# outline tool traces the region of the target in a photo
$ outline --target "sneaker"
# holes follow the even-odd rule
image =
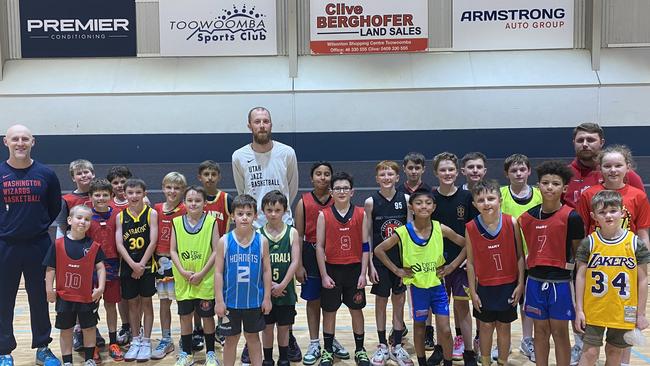
[[[365,349],[361,349],[361,350],[355,352],[355,362],[357,366],[368,366],[370,365],[367,353]]]
[[[137,339],[132,339],[130,343],[130,347],[129,348],[124,356],[124,361],[129,362],[135,361],[138,355],[140,347],[140,341]]]
[[[100,352],[100,348],[97,346],[94,347],[93,356],[93,361],[97,364],[101,364],[102,362],[102,360]]]
[[[476,355],[474,352],[475,351],[471,351],[467,350],[469,351],[464,351],[463,355],[463,359],[464,365],[469,366],[477,366],[477,362]]]
[[[124,360],[124,355],[119,345],[117,344],[110,344],[109,347],[109,355],[113,361],[118,362],[120,362]]]
[[[426,328],[425,335],[425,350],[433,350],[435,345],[434,338],[434,332],[433,328]]]
[[[220,366],[220,362],[218,360],[216,355],[214,351],[210,351],[206,353],[206,357],[205,366]]]
[[[340,344],[336,338],[334,338],[333,343],[333,356],[339,359],[344,359],[346,360],[350,358],[350,353]]]
[[[263,360],[262,365],[263,366],[275,366],[275,362],[272,358],[271,360]]]
[[[571,353],[570,366],[574,366],[578,365],[581,355],[582,351],[582,347],[578,346],[579,345],[574,345],[571,350]]]
[[[278,360],[277,365],[278,366],[290,366],[290,364],[291,364],[289,360]]]
[[[202,328],[196,328],[193,332],[192,341],[192,349],[195,351],[199,351],[203,349],[204,345],[204,333]]]
[[[141,363],[142,362],[146,362],[150,360],[152,351],[151,348],[151,343],[148,339],[147,341],[142,341],[140,344],[140,348],[136,358],[137,362]]]
[[[193,356],[182,351],[177,355],[177,360],[174,366],[190,366],[194,364]]]
[[[376,350],[372,356],[370,360],[371,365],[376,366],[384,366],[386,362],[389,358],[388,350],[387,346],[383,344],[379,344]],[[355,362],[356,360],[356,354],[355,356]]]
[[[492,360],[497,361],[499,356],[498,351],[498,347],[496,346],[495,345],[491,351],[491,354]],[[509,355],[512,351],[512,348],[510,346],[509,351]]]
[[[61,364],[60,360],[55,356],[49,347],[43,347],[37,349],[35,360],[35,365],[50,366],[60,366]],[[13,359],[9,356],[11,359],[13,365]]]
[[[394,337],[393,339],[394,333],[394,329],[391,329],[391,330],[388,341],[391,346],[394,346]],[[404,323],[404,328],[402,332],[402,339],[404,339],[408,333],[408,329],[407,329],[405,324]]]
[[[91,360],[86,360],[83,364],[83,366],[96,366],[96,362],[94,360],[90,359]]]
[[[0,355],[0,366],[14,366],[13,357],[10,355]]]
[[[319,366],[332,366],[333,362],[333,354],[329,352],[325,349],[323,349],[321,353],[320,361]]]
[[[215,334],[215,338],[216,344],[221,345],[219,346],[223,347],[225,343],[225,336],[220,333],[221,332],[216,332]]]
[[[290,362],[298,362],[302,361],[302,353],[300,348],[295,337],[294,337],[293,333],[290,333],[288,349],[288,357]]]
[[[118,345],[124,346],[129,345],[132,340],[132,335],[131,330],[123,327],[118,331],[117,337],[117,341]]]
[[[520,350],[522,354],[529,358],[531,362],[535,362],[534,343],[534,339],[530,337],[526,337],[521,339]]]
[[[444,359],[442,347],[441,345],[435,345],[434,348],[433,352],[427,360],[427,365],[430,366],[436,366],[440,364],[443,360]]]
[[[151,359],[157,360],[162,359],[168,354],[174,351],[174,347],[173,342],[169,339],[167,339],[163,338],[158,344],[156,348],[152,351],[151,355]]]
[[[246,343],[241,354],[241,361],[242,365],[250,365],[251,363],[247,345]]]
[[[96,346],[101,348],[105,346],[106,344],[105,337],[104,339],[100,333],[98,328],[96,328]]]
[[[321,348],[319,342],[310,342],[307,350],[303,358],[303,364],[307,366],[314,365],[318,360],[321,356]]]
[[[396,345],[392,350],[389,355],[390,358],[398,364],[398,366],[413,366],[414,362],[411,360],[410,356],[406,350],[400,345]]]
[[[74,330],[73,331],[73,351],[76,352],[82,352],[84,348],[83,339],[83,334],[81,330],[82,329],[75,326]]]
[[[453,345],[452,360],[457,361],[462,360],[463,358],[464,346],[464,342],[462,336],[455,336],[454,339]]]

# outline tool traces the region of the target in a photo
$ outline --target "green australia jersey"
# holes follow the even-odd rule
[[[187,230],[183,219],[186,215],[175,217],[172,221],[177,247],[177,251],[181,265],[187,271],[198,273],[204,268],[209,258],[212,254],[212,238],[216,220],[212,216],[203,214],[203,223],[199,223],[200,227],[193,233]],[[175,292],[177,301],[196,299],[210,300],[214,299],[214,267],[209,270],[199,285],[191,285],[181,274],[175,266],[172,267],[175,284]]]
[[[531,197],[524,202],[516,200],[512,195],[508,186],[503,186],[501,189],[502,202],[501,207],[502,212],[511,216],[517,219],[522,214],[532,208],[542,203],[542,197],[541,192],[538,187],[531,186],[532,193]],[[527,246],[522,234],[522,236],[524,255],[528,254]]]
[[[395,229],[395,233],[399,236],[402,262],[403,268],[409,268],[413,271],[413,276],[409,278],[403,278],[404,285],[413,285],[419,288],[431,288],[441,284],[441,280],[437,277],[436,272],[437,268],[443,266],[445,262],[443,251],[443,237],[439,221],[432,220],[432,230],[429,238],[423,239],[418,237],[414,231],[412,221]]]
[[[291,256],[292,244],[291,242],[293,227],[286,225],[282,233],[275,237],[270,236],[266,231],[266,225],[259,229],[260,233],[266,237],[269,242],[269,254],[272,273],[272,281],[276,283],[282,282],[285,277],[291,263]],[[273,305],[295,305],[297,301],[297,297],[295,288],[294,279],[292,278],[290,283],[286,286],[285,290],[286,294],[281,297],[271,297]]]

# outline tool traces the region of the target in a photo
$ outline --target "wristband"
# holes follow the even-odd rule
[[[362,250],[365,254],[365,252],[369,252],[370,250],[370,244],[368,242],[364,242],[362,246]]]

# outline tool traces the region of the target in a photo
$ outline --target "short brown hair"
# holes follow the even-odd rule
[[[592,198],[591,203],[591,207],[592,213],[599,209],[609,207],[616,207],[622,209],[623,207],[623,200],[622,196],[619,192],[612,190],[604,190],[597,192]]]
[[[438,154],[433,157],[433,163],[434,175],[440,163],[441,162],[445,160],[449,160],[453,162],[457,169],[459,168],[458,165],[458,159],[456,155],[452,153],[448,152],[443,152]]]
[[[591,122],[584,122],[586,123],[582,123],[574,128],[573,133],[574,140],[578,132],[597,133],[602,140],[604,137],[604,132],[602,128],[599,124]]]
[[[391,169],[397,174],[401,173],[400,172],[399,164],[397,162],[388,160],[382,160],[384,161],[377,163],[375,170],[377,174],[380,170],[387,169]]]

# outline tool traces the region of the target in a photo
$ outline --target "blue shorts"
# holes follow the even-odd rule
[[[411,309],[411,314],[414,321],[419,322],[423,322],[427,319],[430,309],[433,314],[438,315],[449,316],[449,300],[444,285],[441,285],[430,288],[419,288],[412,285],[408,287],[409,302]]]
[[[301,292],[300,297],[307,301],[311,301],[320,299],[322,284],[321,277],[313,277],[307,276],[305,283],[301,284]]]
[[[571,282],[545,282],[528,276],[526,287],[525,302],[525,312],[528,317],[539,320],[545,320],[549,319],[560,320],[574,320],[575,316],[575,310],[573,300],[574,296]]]

